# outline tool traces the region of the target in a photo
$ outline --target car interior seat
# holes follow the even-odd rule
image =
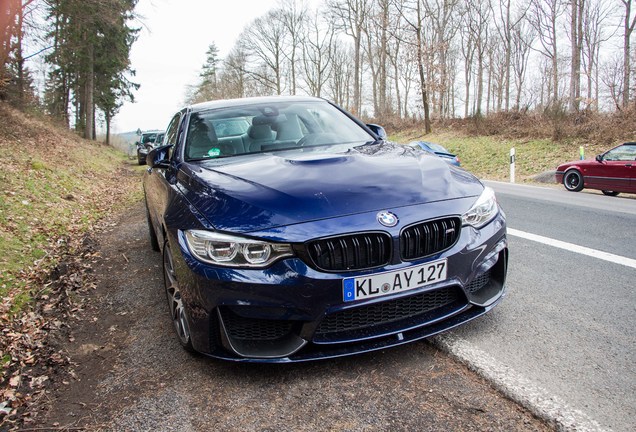
[[[297,114],[287,114],[272,125],[273,128],[276,132],[276,141],[293,141],[295,142],[301,139],[303,135],[298,118]]]
[[[186,146],[186,157],[189,159],[195,159],[204,158],[210,156],[210,150],[218,147],[218,140],[213,129],[209,127],[205,122],[200,121],[193,124],[188,134]]]
[[[253,152],[260,151],[263,144],[271,143],[274,139],[274,135],[271,127],[272,119],[271,117],[263,116],[257,116],[252,119],[252,123],[247,132],[247,142],[245,147],[248,152]]]

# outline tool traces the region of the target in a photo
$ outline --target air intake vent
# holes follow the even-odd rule
[[[343,271],[367,269],[384,265],[389,262],[391,254],[391,237],[386,234],[378,233],[362,233],[312,241],[307,244],[307,251],[316,267],[322,270],[331,271]]]
[[[424,222],[409,226],[402,231],[401,236],[401,257],[405,260],[412,260],[436,254],[448,249],[452,247],[458,239],[461,231],[461,222],[459,217],[450,217],[447,218]]]
[[[460,301],[463,297],[458,291],[457,287],[449,287],[422,293],[408,297],[390,300],[366,306],[341,311],[325,316],[316,332],[318,338],[328,334],[338,333],[362,329],[368,329],[368,333],[373,334],[372,327],[378,326],[421,315],[425,313]]]

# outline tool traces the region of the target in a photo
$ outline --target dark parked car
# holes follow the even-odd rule
[[[459,158],[454,154],[450,153],[447,149],[439,144],[430,142],[422,141],[414,141],[410,143],[409,142],[409,146],[427,151],[435,154],[440,157],[446,162],[456,166],[461,166]]]
[[[140,140],[136,142],[137,150],[137,154],[138,164],[141,165],[145,164],[147,155],[150,150],[163,142],[164,132],[160,131],[149,131],[141,133]]]
[[[616,196],[621,192],[630,193],[636,193],[636,142],[629,142],[618,146],[600,155],[596,156],[595,160],[582,160],[565,163],[557,167],[556,176],[556,181],[563,184],[568,191],[578,192],[585,188],[601,190],[605,195]]]
[[[165,287],[172,321],[182,347],[219,358],[241,361],[285,362],[334,357],[376,350],[421,339],[465,323],[491,310],[504,296],[508,254],[505,218],[492,192],[469,173],[449,165],[433,155],[383,141],[384,131],[376,125],[368,126],[326,100],[304,97],[270,97],[217,101],[194,105],[177,112],[167,127],[165,145],[150,151],[144,183],[151,247],[162,251]],[[228,122],[237,127],[228,133]]]

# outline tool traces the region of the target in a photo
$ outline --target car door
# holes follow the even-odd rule
[[[588,168],[585,174],[586,187],[611,191],[629,191],[631,188],[631,183],[633,179],[633,170],[634,158],[636,155],[636,146],[624,144],[608,151],[597,159],[596,163],[592,162]]]
[[[629,179],[629,187],[626,192],[636,193],[636,143],[628,143],[624,145],[626,148],[625,157],[626,161],[625,167],[627,168],[627,172]]]
[[[149,216],[156,231],[160,244],[163,242],[163,230],[161,229],[166,208],[172,194],[173,182],[169,181],[170,175],[174,176],[174,173],[169,173],[175,169],[174,151],[182,134],[179,133],[183,126],[183,119],[185,116],[183,112],[179,112],[173,117],[166,130],[165,143],[174,145],[169,152],[169,160],[172,168],[160,168],[156,167],[148,170],[148,174],[146,178],[145,185],[146,200],[149,212]]]

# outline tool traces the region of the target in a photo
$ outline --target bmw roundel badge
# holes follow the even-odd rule
[[[393,227],[397,225],[399,221],[398,217],[394,214],[388,211],[382,211],[377,214],[377,218],[378,222],[384,226],[389,227]]]

